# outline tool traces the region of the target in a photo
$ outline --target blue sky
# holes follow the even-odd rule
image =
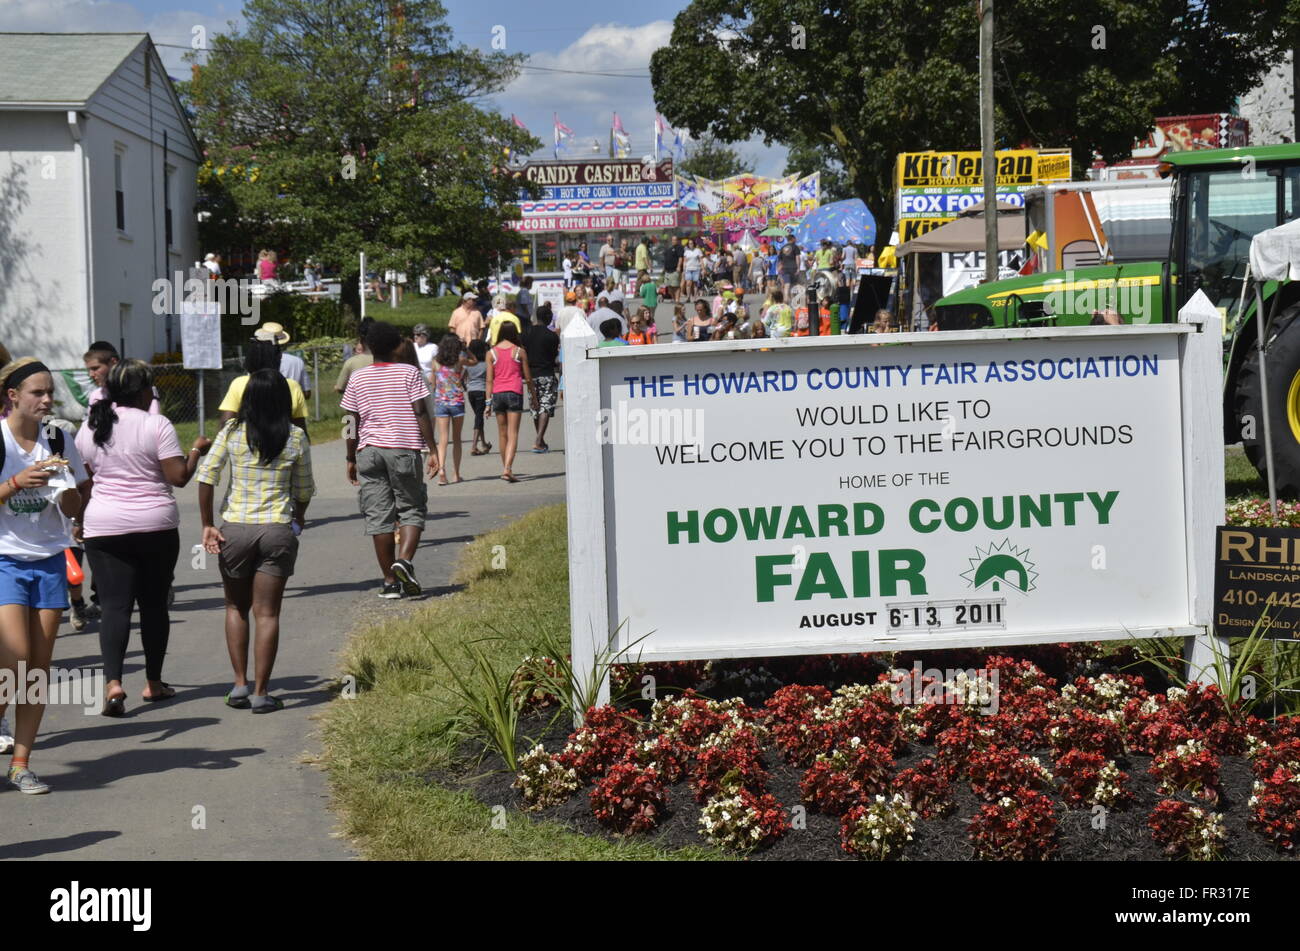
[[[491,49],[494,27],[503,27],[507,51],[527,53],[531,65],[556,69],[618,73],[629,78],[529,71],[485,104],[507,115],[515,113],[536,136],[550,145],[554,112],[588,146],[593,139],[606,150],[612,113],[617,111],[632,141],[633,154],[639,157],[653,149],[654,106],[647,69],[652,51],[668,42],[673,18],[687,0],[605,0],[596,4],[566,0],[543,3],[527,0],[444,0],[455,39],[468,46]],[[198,3],[193,0],[0,0],[0,22],[7,31],[150,31],[172,75],[183,75],[182,49],[167,48],[168,43],[188,47],[194,26],[219,33],[229,21],[239,19],[242,3],[237,0]],[[784,149],[764,147],[759,138],[737,146],[759,174],[779,175],[783,169]]]

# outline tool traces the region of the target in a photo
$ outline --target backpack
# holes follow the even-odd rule
[[[65,433],[62,429],[51,422],[47,422],[44,426],[45,434],[52,454],[56,456],[62,456],[65,445]],[[0,470],[4,468],[6,455],[6,442],[0,435]]]

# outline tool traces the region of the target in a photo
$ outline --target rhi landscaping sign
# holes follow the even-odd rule
[[[565,334],[570,570],[575,660],[614,647],[653,660],[1000,645],[1151,636],[1203,636],[1212,619],[1214,540],[1223,505],[1218,314],[1192,304],[1175,325],[972,331],[940,334],[792,339],[597,349],[585,323],[575,321]]]

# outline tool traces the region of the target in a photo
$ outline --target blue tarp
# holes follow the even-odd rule
[[[852,242],[858,244],[875,244],[876,226],[873,216],[863,201],[859,199],[849,199],[822,206],[804,215],[794,229],[795,240],[802,247],[810,247],[817,244],[823,239],[829,239],[837,245]]]

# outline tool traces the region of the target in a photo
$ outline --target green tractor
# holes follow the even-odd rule
[[[1242,441],[1247,457],[1262,475],[1267,471],[1263,433],[1255,294],[1244,294],[1251,240],[1257,233],[1300,218],[1300,144],[1180,152],[1165,156],[1160,174],[1173,175],[1171,248],[1166,261],[1111,265],[1035,274],[983,284],[954,293],[937,302],[934,318],[942,329],[966,329],[995,326],[1065,326],[1091,323],[1095,311],[1115,309],[1125,323],[1171,322],[1193,294],[1201,289],[1224,316],[1226,357],[1224,394],[1225,444]],[[1267,282],[1261,286],[1267,333],[1267,382],[1278,495],[1300,498],[1300,320],[1300,282]]]

